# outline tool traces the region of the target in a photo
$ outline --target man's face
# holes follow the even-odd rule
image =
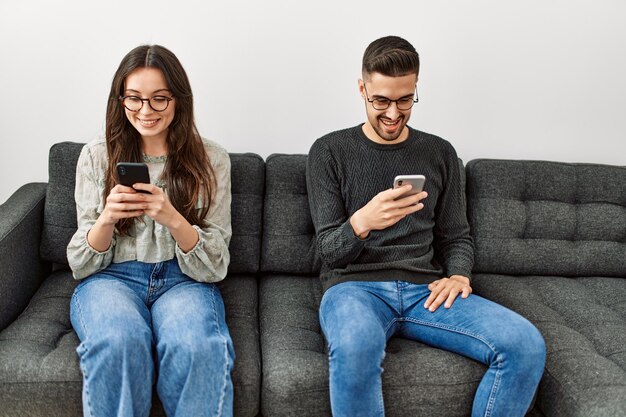
[[[366,80],[359,80],[359,89],[365,103],[367,120],[363,128],[365,134],[372,141],[383,144],[389,144],[400,143],[408,138],[408,130],[406,126],[411,114],[411,107],[407,110],[398,110],[398,102],[390,102],[388,109],[378,110],[374,108],[373,104],[377,107],[382,107],[367,100],[378,100],[382,101],[389,100],[401,100],[405,102],[413,99],[416,91],[417,75],[412,74],[396,77],[385,76],[379,73],[367,74]],[[405,107],[401,103],[400,107]]]

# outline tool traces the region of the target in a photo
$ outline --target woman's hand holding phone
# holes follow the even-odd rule
[[[166,227],[170,232],[182,250],[186,252],[195,246],[199,238],[198,233],[170,202],[165,192],[160,188],[150,183],[149,173],[146,165],[141,163],[117,163],[118,184],[112,189],[107,197],[104,210],[91,230],[88,235],[88,240],[91,246],[98,250],[105,250],[110,244],[116,223],[121,219],[141,216],[145,214],[156,222]]]
[[[134,188],[119,184],[112,188],[106,199],[104,210],[100,217],[108,224],[115,225],[118,220],[126,218],[137,217],[143,215],[146,207],[146,203],[141,197],[143,194],[138,193]]]
[[[161,188],[148,184],[139,183],[133,186],[138,191],[146,191],[146,193],[135,193],[136,198],[145,203],[143,209],[143,213],[150,217],[156,222],[166,227],[170,232],[180,248],[185,252],[187,252],[194,248],[199,239],[199,234],[175,207],[171,203],[165,193]]]
[[[104,209],[94,224],[89,231],[86,238],[90,246],[97,251],[104,252],[110,247],[116,223],[121,219],[141,216],[144,212],[145,202],[138,200],[136,196],[140,194],[131,187],[118,184],[113,187],[106,198]]]
[[[137,217],[143,215],[147,206],[145,199],[141,195],[149,192],[153,188],[159,188],[151,185],[148,167],[145,163],[120,162],[116,164],[116,171],[118,184],[112,188],[106,200],[105,208],[100,218],[106,223],[110,225],[115,225],[119,219]],[[150,186],[148,190],[141,186]]]

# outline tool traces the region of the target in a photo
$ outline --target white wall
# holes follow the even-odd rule
[[[143,1],[89,1],[0,0],[0,203],[25,182],[47,181],[47,156],[50,145],[65,140],[84,142],[103,134],[105,104],[112,77],[123,55],[141,43],[159,43],[171,49],[184,64],[194,89],[197,123],[202,134],[223,144],[231,152],[255,152],[265,157],[272,153],[305,153],[319,135],[364,121],[364,107],[357,90],[362,52],[371,40],[391,33],[405,37],[417,47],[422,60],[419,89],[420,102],[414,109],[410,125],[448,138],[465,161],[479,157],[593,162],[626,165],[626,2],[619,0],[580,1],[552,0],[507,1],[499,0],[400,1],[340,0],[290,1],[285,0],[200,2],[163,0]]]

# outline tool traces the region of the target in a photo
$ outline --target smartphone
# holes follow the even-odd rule
[[[424,184],[426,179],[424,175],[399,175],[395,177],[393,184],[393,188],[397,188],[402,186],[406,184],[411,184],[412,188],[408,192],[401,195],[396,199],[400,199],[410,195],[417,194],[423,190]]]
[[[120,162],[116,164],[118,183],[132,188],[133,184],[140,183],[150,184],[150,178],[147,165],[144,163]],[[138,192],[149,193],[148,191],[136,190]]]

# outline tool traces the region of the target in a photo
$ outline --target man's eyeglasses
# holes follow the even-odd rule
[[[173,98],[165,96],[156,96],[146,99],[141,98],[137,96],[120,96],[119,98],[125,108],[132,112],[136,112],[140,110],[143,106],[144,102],[148,102],[149,106],[156,112],[161,112],[166,110],[169,104],[169,102],[173,100]]]
[[[363,82],[367,101],[372,104],[372,107],[376,110],[384,110],[388,109],[392,102],[395,102],[398,110],[407,110],[411,109],[413,105],[419,101],[417,95],[417,91],[415,91],[415,98],[411,97],[404,97],[396,100],[392,100],[385,97],[378,97],[374,99],[370,99],[366,88]]]

